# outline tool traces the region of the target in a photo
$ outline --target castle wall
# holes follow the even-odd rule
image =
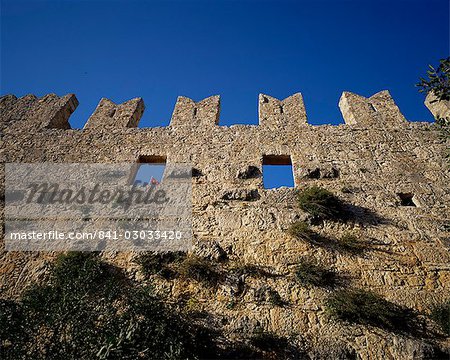
[[[443,156],[448,147],[437,126],[429,123],[412,123],[406,121],[387,90],[368,98],[345,92],[339,102],[345,125],[309,126],[301,93],[280,101],[267,95],[259,96],[259,125],[218,126],[220,101],[217,95],[197,102],[185,97],[178,98],[169,127],[137,128],[144,106],[142,99],[134,99],[119,105],[103,98],[83,130],[70,129],[69,118],[78,103],[74,95],[61,97],[51,94],[39,99],[31,95],[18,99],[11,95],[0,99],[3,162],[136,162],[140,156],[163,156],[170,162],[188,162],[203,175],[193,178],[194,240],[207,243],[217,242],[228,254],[230,262],[260,265],[281,276],[267,279],[247,279],[249,286],[237,307],[229,309],[233,289],[226,285],[214,290],[176,280],[170,285],[161,281],[160,286],[175,298],[188,294],[197,299],[200,307],[226,320],[223,326],[231,334],[247,332],[257,325],[284,335],[301,334],[319,342],[326,337],[349,343],[363,359],[411,359],[421,348],[418,340],[359,326],[329,322],[324,313],[324,302],[329,290],[317,288],[307,289],[295,282],[292,273],[299,258],[309,256],[345,275],[350,286],[371,289],[393,302],[425,312],[433,305],[449,297],[450,273],[450,209],[450,177],[447,160]],[[286,232],[291,223],[306,216],[296,205],[295,191],[314,184],[330,190],[353,207],[355,219],[347,223],[327,222],[312,228],[326,237],[337,238],[350,231],[368,243],[367,251],[360,255],[342,253],[293,238]],[[45,273],[46,262],[54,254],[2,253],[0,257],[0,285],[3,296],[14,296],[30,282]],[[264,189],[261,176],[246,178],[238,175],[252,165],[262,171],[264,156],[290,156],[296,188]],[[278,307],[255,300],[258,290],[268,286],[276,290],[290,306]],[[110,258],[133,272],[135,268],[127,261],[133,254],[109,254]],[[400,193],[412,193],[416,207],[401,206]]]

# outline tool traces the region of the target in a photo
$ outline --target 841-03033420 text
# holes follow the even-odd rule
[[[61,240],[65,239],[76,240],[117,240],[121,239],[130,240],[180,240],[183,236],[183,232],[176,230],[126,230],[122,231],[116,230],[104,230],[82,231],[63,232],[63,231],[52,230],[50,231],[46,231],[10,232],[10,240]]]

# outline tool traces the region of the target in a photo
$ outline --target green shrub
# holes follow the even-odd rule
[[[345,251],[347,251],[351,253],[356,254],[363,252],[365,249],[365,244],[361,241],[360,241],[358,237],[353,234],[349,233],[346,233],[342,235],[342,236],[338,241],[338,247]]]
[[[345,220],[347,213],[344,208],[342,201],[329,191],[317,186],[313,186],[299,192],[297,196],[298,203],[301,209],[307,212],[315,218],[320,219]]]
[[[25,351],[24,346],[28,339],[26,328],[27,325],[23,310],[20,304],[18,304],[10,300],[0,299],[0,359],[16,359],[23,358]]]
[[[137,257],[136,261],[140,266],[141,272],[146,276],[156,275],[160,275],[165,278],[170,278],[174,276],[175,272],[172,265],[175,264],[179,264],[186,256],[186,254],[182,252],[177,252],[155,253],[143,253]]]
[[[371,292],[359,289],[343,289],[337,291],[330,296],[326,303],[326,311],[334,318],[354,323],[365,325],[371,325],[389,330],[406,331],[412,330],[414,325],[414,319],[412,311],[392,303]]]
[[[298,281],[304,285],[316,286],[323,287],[333,287],[336,283],[336,279],[337,277],[335,272],[331,270],[322,267],[307,259],[302,259],[299,263],[295,271],[295,276]]]
[[[181,262],[177,268],[178,274],[184,278],[193,279],[199,282],[209,285],[215,285],[218,281],[220,276],[215,267],[211,262],[201,257],[194,255],[190,255],[182,262]]]
[[[441,328],[447,335],[450,335],[450,300],[449,300],[444,303],[434,307],[431,312],[431,316],[430,316]]]
[[[217,357],[217,359],[225,359],[230,360],[234,359],[238,360],[247,359],[263,359],[263,356],[260,351],[255,351],[250,345],[243,343],[238,342],[234,342],[231,344],[226,344],[226,342]]]
[[[203,328],[194,325],[168,307],[157,298],[149,287],[141,287],[126,279],[120,270],[101,261],[100,257],[92,254],[78,253],[69,253],[58,258],[50,273],[50,278],[46,284],[33,286],[24,293],[21,303],[15,305],[4,301],[0,301],[0,342],[9,346],[7,350],[1,348],[2,359],[16,359],[21,357],[16,354],[26,353],[26,358],[39,359],[192,359],[200,357],[210,357],[215,350],[208,332]],[[13,340],[20,335],[22,343]]]
[[[308,224],[304,221],[296,221],[289,227],[288,232],[290,235],[298,239],[302,239],[310,241],[316,236],[316,233],[312,230],[310,228]]]
[[[419,92],[427,94],[433,94],[437,99],[433,101],[450,101],[450,57],[439,59],[439,64],[437,68],[433,67],[432,65],[428,65],[427,75],[428,79],[420,78],[420,82],[415,86],[419,88]]]
[[[66,254],[58,256],[53,265],[51,272],[52,278],[52,282],[55,286],[64,287],[64,290],[71,288],[97,289],[97,286],[100,285],[109,278],[109,266],[100,260],[98,253],[70,252]]]

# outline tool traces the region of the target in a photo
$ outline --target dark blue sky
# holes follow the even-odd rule
[[[185,95],[197,101],[214,94],[222,95],[221,124],[257,123],[257,95],[262,92],[282,99],[298,91],[303,93],[310,122],[314,124],[343,122],[337,105],[341,92],[347,90],[366,96],[388,88],[408,120],[432,120],[423,103],[423,97],[414,86],[429,64],[449,54],[449,0],[359,1],[141,1],[11,1],[1,0],[1,94],[13,93],[19,96],[29,93],[40,95],[52,92],[62,95],[75,92],[81,104],[71,118],[72,127],[81,127],[103,96],[119,103],[141,95],[147,106],[140,126],[168,125],[177,95]]]

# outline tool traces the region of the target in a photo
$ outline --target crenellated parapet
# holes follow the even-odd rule
[[[69,118],[78,105],[78,100],[74,94],[70,94],[60,97],[54,94],[48,94],[38,99],[35,95],[27,95],[18,99],[11,94],[1,98],[0,107],[3,119],[7,123],[13,123],[17,121],[27,120],[26,127],[31,128],[70,129]]]
[[[345,123],[349,125],[357,125],[388,126],[392,126],[406,122],[405,118],[401,112],[388,91],[384,89],[384,91],[379,92],[368,98],[349,92],[343,92],[343,93],[339,101],[339,107],[343,116]]]
[[[180,96],[177,100],[170,123],[170,126],[181,126],[185,125],[194,126],[209,126],[218,125],[219,121],[220,107],[220,96],[212,96],[204,99],[198,102],[196,102],[187,97]]]
[[[142,98],[136,98],[117,105],[109,99],[102,98],[94,112],[88,120],[84,128],[85,129],[119,128],[136,128],[138,125],[145,108],[144,102]]]
[[[27,95],[17,99],[14,95],[7,95],[0,98],[0,109],[2,113],[2,126],[23,122],[25,127],[37,129],[45,128],[50,129],[70,129],[69,118],[78,105],[78,101],[73,93],[60,97],[54,94],[49,94],[39,98],[33,95]],[[388,91],[384,90],[368,98],[349,92],[344,92],[339,101],[339,106],[346,125],[364,127],[382,128],[399,126],[408,123]],[[300,128],[308,125],[306,109],[301,93],[296,93],[282,100],[263,94],[259,95],[258,107],[259,127],[270,130]],[[103,97],[82,130],[110,130],[114,128],[136,128],[144,112],[145,106],[142,98],[135,98],[120,104],[115,103]],[[187,97],[179,96],[176,102],[170,123],[170,128],[200,127],[204,128],[219,126],[220,104],[220,95],[209,97],[197,102]],[[429,95],[425,103],[435,117],[450,117],[450,102],[441,101],[436,103]]]
[[[263,94],[259,94],[259,125],[271,128],[305,125],[307,124],[307,117],[303,98],[301,93],[296,93],[283,100],[279,100],[273,97]]]

